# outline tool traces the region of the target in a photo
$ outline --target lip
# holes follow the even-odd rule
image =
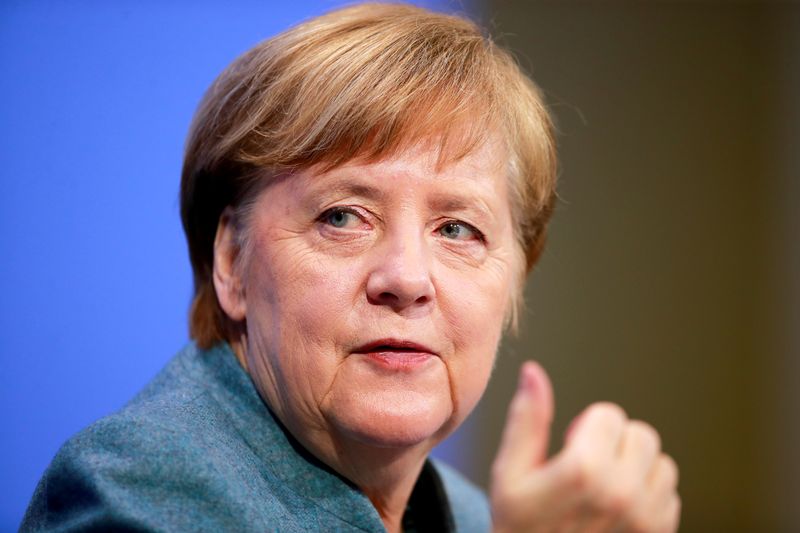
[[[422,344],[407,340],[389,338],[372,341],[354,349],[352,353],[369,353],[376,352],[395,351],[399,353],[426,353],[432,355],[438,355],[435,351]]]
[[[408,340],[389,338],[369,342],[354,349],[352,353],[364,355],[371,361],[383,367],[396,370],[411,370],[422,365],[434,357],[438,357],[437,353],[430,348],[422,344]]]

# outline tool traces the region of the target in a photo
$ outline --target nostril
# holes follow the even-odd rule
[[[415,302],[418,304],[422,304],[427,303],[430,299],[430,297],[426,295],[421,295],[423,296],[418,297]]]

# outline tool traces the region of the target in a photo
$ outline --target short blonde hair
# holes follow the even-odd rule
[[[255,46],[233,62],[210,86],[196,113],[188,137],[181,181],[181,214],[193,269],[195,292],[190,314],[190,335],[203,348],[231,338],[234,326],[218,304],[212,278],[215,233],[224,208],[245,203],[253,190],[276,176],[317,165],[330,169],[359,157],[376,162],[426,139],[438,142],[440,165],[465,156],[497,132],[510,154],[509,171],[512,211],[517,240],[526,260],[520,271],[512,309],[514,324],[525,275],[533,267],[544,245],[545,231],[555,201],[556,155],[551,121],[536,85],[522,73],[513,58],[466,19],[399,4],[364,4],[337,10],[303,23]]]

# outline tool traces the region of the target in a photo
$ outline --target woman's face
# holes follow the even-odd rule
[[[505,152],[490,143],[466,157],[437,171],[437,151],[421,147],[374,164],[352,163],[321,174],[310,169],[270,185],[257,199],[248,224],[250,247],[241,269],[240,309],[247,325],[246,362],[261,395],[297,438],[310,447],[351,440],[383,447],[432,446],[452,431],[470,412],[483,393],[490,374],[520,259],[514,237],[507,190]]]

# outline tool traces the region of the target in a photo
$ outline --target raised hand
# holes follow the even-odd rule
[[[590,406],[573,421],[568,431],[563,449],[551,458],[546,457],[554,406],[552,387],[545,371],[535,362],[526,362],[521,369],[518,389],[510,405],[499,451],[492,468],[491,504],[495,532],[672,532],[677,530],[681,504],[677,493],[678,469],[673,459],[661,452],[660,438],[655,429],[643,422],[629,419],[619,406],[609,403],[597,403]]]

